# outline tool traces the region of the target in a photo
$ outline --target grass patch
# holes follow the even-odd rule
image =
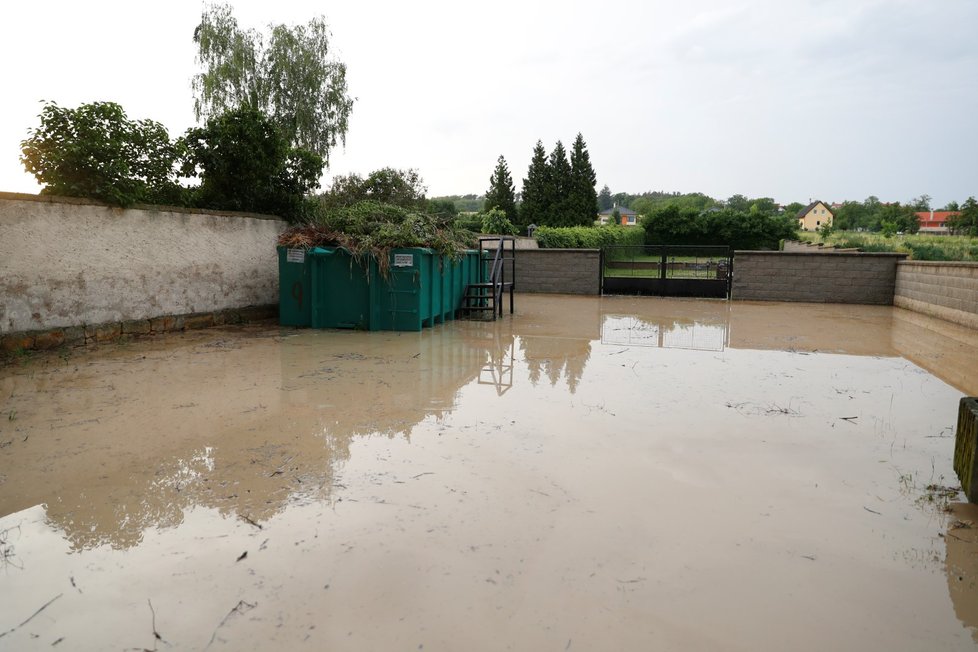
[[[823,238],[816,233],[810,232],[799,232],[799,240],[811,242],[820,242],[842,248],[857,248],[869,252],[893,252],[908,253],[911,260],[978,262],[978,238],[965,236],[899,235],[887,237],[880,233],[871,233],[841,231],[831,233],[827,238]]]

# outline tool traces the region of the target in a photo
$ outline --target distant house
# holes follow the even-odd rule
[[[616,209],[620,216],[620,224],[626,226],[635,226],[637,223],[638,214],[632,209],[615,205],[613,208],[603,210],[598,215],[598,221],[603,224],[609,223],[610,218]]]
[[[805,231],[814,231],[826,224],[831,225],[833,218],[833,214],[830,208],[822,201],[816,200],[798,212],[797,217],[800,228]]]
[[[948,234],[950,231],[947,222],[949,218],[960,214],[960,211],[924,211],[915,213],[920,226],[919,233],[942,234]]]

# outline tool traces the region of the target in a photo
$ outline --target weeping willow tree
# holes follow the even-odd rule
[[[315,18],[305,25],[270,25],[267,33],[240,28],[228,4],[207,4],[193,35],[197,46],[197,62],[202,70],[192,80],[195,116],[200,121],[240,108],[255,109],[267,115],[294,147],[308,150],[320,155],[328,164],[330,151],[340,142],[344,143],[354,99],[348,95],[345,64],[330,56],[329,43],[332,36],[323,18]]]

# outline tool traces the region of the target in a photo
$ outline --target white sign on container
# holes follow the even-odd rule
[[[304,263],[305,259],[305,249],[288,249],[287,252],[286,259],[288,263]]]
[[[394,267],[414,267],[414,254],[394,254]]]

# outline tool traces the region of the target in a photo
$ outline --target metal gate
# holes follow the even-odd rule
[[[733,267],[733,254],[728,246],[646,245],[648,246],[610,246],[602,249],[602,294],[721,298],[729,298]]]

